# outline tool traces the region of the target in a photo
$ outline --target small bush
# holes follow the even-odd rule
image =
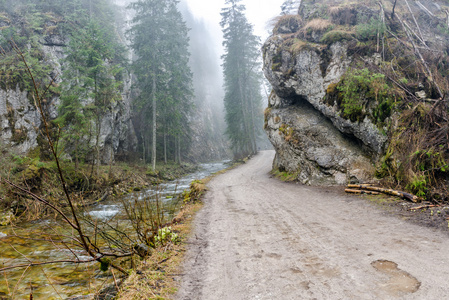
[[[342,117],[346,118],[354,122],[363,120],[366,114],[366,108],[370,103],[373,108],[370,116],[375,123],[381,126],[387,117],[388,118],[391,114],[394,107],[394,99],[391,93],[391,89],[385,81],[385,75],[378,73],[372,73],[366,68],[359,70],[357,69],[348,71],[345,75],[342,82],[337,87],[339,93],[340,101],[339,105],[342,110]]]
[[[356,35],[357,39],[364,41],[373,40],[373,39],[377,39],[377,35],[381,36],[385,33],[386,29],[386,27],[384,23],[383,23],[378,19],[372,18],[369,22],[360,24],[359,23],[356,27]]]
[[[200,200],[202,196],[206,189],[206,187],[202,180],[195,180],[191,182],[189,190],[185,190],[182,195],[183,198],[185,203],[192,202],[194,202]]]
[[[427,187],[427,181],[425,176],[417,176],[415,175],[413,179],[406,188],[407,188],[412,191],[415,195],[419,197],[423,197],[426,195]]]

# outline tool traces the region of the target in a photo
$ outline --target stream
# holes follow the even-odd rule
[[[76,296],[92,295],[100,289],[113,283],[111,272],[102,272],[97,262],[83,264],[60,263],[9,270],[0,275],[0,300],[7,299],[30,299],[28,295],[32,292],[34,299],[83,299]],[[72,231],[67,229],[67,226],[60,226],[54,221],[44,220],[37,222],[31,222],[17,226],[0,227],[0,268],[15,265],[28,265],[30,261],[39,262],[73,259],[73,251],[61,244],[49,241],[45,234],[65,237],[73,235]],[[123,203],[128,203],[148,197],[158,197],[164,203],[172,203],[168,206],[176,206],[174,199],[187,188],[193,180],[201,179],[228,167],[229,161],[201,164],[198,171],[174,181],[161,184],[138,192],[134,192],[117,199],[107,201],[90,207],[82,213],[89,215],[91,219],[100,222],[110,222],[116,225],[128,222],[127,229],[131,227],[125,211]],[[90,257],[85,256],[83,251],[75,250],[75,252],[81,259]]]

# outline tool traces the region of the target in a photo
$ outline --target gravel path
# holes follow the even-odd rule
[[[213,179],[210,183],[204,206],[197,216],[180,288],[176,298],[184,300],[247,299],[368,299],[449,299],[449,236],[441,231],[418,226],[386,213],[360,197],[343,195],[340,188],[317,188],[281,182],[269,176],[274,151],[263,151],[245,164]]]

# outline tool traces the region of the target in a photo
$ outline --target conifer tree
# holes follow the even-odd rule
[[[223,8],[221,13],[222,19],[220,24],[223,28],[225,53],[222,57],[223,61],[224,82],[225,94],[224,100],[225,106],[227,128],[226,132],[231,142],[235,158],[239,158],[256,153],[257,149],[256,139],[260,132],[258,116],[260,120],[261,103],[260,86],[260,62],[258,62],[260,41],[258,37],[253,34],[253,29],[251,24],[249,24],[244,14],[246,6],[239,4],[240,0],[226,0],[227,7]]]
[[[131,45],[136,55],[133,64],[133,69],[137,79],[137,86],[141,92],[136,102],[136,105],[141,115],[141,124],[145,128],[140,128],[142,141],[144,149],[148,148],[145,141],[149,140],[147,135],[151,132],[151,156],[152,168],[155,169],[157,157],[156,153],[159,145],[163,147],[166,161],[168,143],[167,138],[172,137],[172,148],[175,154],[175,160],[179,161],[181,157],[181,139],[188,136],[188,116],[192,103],[192,76],[188,63],[189,58],[187,28],[177,7],[178,0],[139,0],[131,4],[130,8],[134,9],[136,14],[132,22],[133,26],[129,32],[131,37]],[[162,142],[158,142],[158,134],[162,130]]]

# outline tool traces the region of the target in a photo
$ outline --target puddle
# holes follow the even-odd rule
[[[385,260],[376,260],[370,264],[378,271],[388,276],[389,277],[386,283],[381,284],[381,287],[385,290],[390,294],[395,296],[399,296],[405,293],[412,293],[416,292],[419,288],[421,284],[417,279],[408,273],[398,268],[397,264],[391,261]]]

